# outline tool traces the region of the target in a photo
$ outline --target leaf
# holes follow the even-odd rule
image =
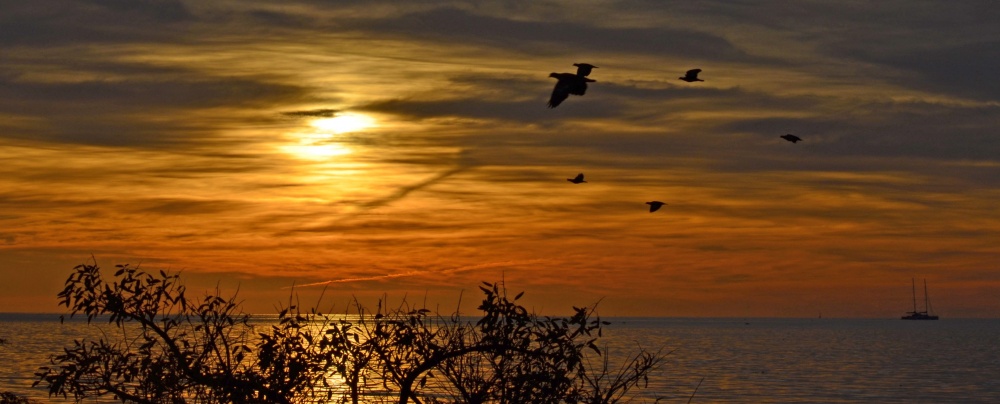
[[[593,350],[599,355],[601,355],[602,354],[600,350],[593,342],[593,340],[587,343],[588,348],[589,347]]]

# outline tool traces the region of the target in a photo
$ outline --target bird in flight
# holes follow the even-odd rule
[[[646,202],[646,204],[650,205],[649,211],[650,213],[654,212],[658,210],[663,206],[667,204],[666,203],[658,201],[649,201],[651,202]]]
[[[691,69],[686,72],[685,76],[679,77],[679,79],[688,82],[705,81],[697,77],[701,70],[702,69]]]
[[[577,176],[571,179],[567,179],[567,181],[576,184],[584,183],[588,182],[584,180],[584,174],[580,172]]]
[[[574,63],[573,65],[578,67],[577,74],[578,76],[582,76],[586,77],[591,73],[593,68],[597,68],[599,67],[586,63]]]
[[[553,73],[549,76],[558,80],[553,89],[548,105],[549,108],[555,108],[572,94],[581,96],[585,94],[588,82],[594,82],[597,81],[577,74],[567,73]]]
[[[795,143],[802,140],[802,139],[797,136],[791,134],[781,135],[780,137],[790,142]]]

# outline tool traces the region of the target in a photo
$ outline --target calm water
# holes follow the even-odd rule
[[[612,358],[621,357],[626,350],[633,351],[636,345],[670,351],[665,366],[651,379],[649,388],[640,393],[647,403],[661,397],[661,403],[686,403],[694,392],[693,403],[826,403],[849,402],[891,403],[1000,403],[1000,320],[970,320],[948,319],[937,321],[818,319],[701,319],[618,318],[605,329],[605,339]],[[96,330],[78,322],[59,324],[57,316],[0,314],[0,337],[8,341],[0,347],[0,390],[10,390],[47,402],[45,390],[30,388],[36,368],[46,364],[49,356],[83,335],[98,335]]]

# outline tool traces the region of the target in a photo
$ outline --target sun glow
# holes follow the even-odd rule
[[[335,135],[326,133],[296,133],[289,135],[297,140],[296,144],[285,145],[280,147],[282,151],[302,159],[317,160],[322,160],[351,153],[350,148],[334,141]]]
[[[376,126],[375,119],[366,115],[354,113],[345,113],[331,118],[315,119],[308,124],[316,129],[311,132],[304,132],[292,133],[288,135],[295,143],[281,146],[281,150],[298,158],[312,160],[323,160],[352,153],[351,148],[338,141],[337,136],[345,133],[358,132]]]
[[[375,121],[372,117],[365,115],[353,113],[341,114],[331,118],[318,119],[311,122],[312,126],[318,129],[331,132],[337,134],[361,131],[362,130],[375,126]]]

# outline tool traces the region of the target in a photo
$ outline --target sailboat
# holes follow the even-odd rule
[[[911,283],[913,294],[913,310],[900,318],[904,320],[938,320],[939,316],[929,314],[930,307],[927,289],[926,279],[924,279],[924,290],[925,302],[924,311],[917,311],[915,289],[915,280],[911,279]]]

